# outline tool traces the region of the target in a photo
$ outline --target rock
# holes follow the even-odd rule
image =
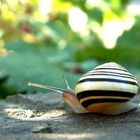
[[[10,96],[5,99],[0,101],[0,139],[3,140],[17,140],[15,139],[22,140],[28,140],[26,139],[35,140],[47,140],[45,139],[54,140],[85,140],[85,139],[92,140],[123,140],[127,139],[132,140],[140,140],[140,109],[138,108],[130,112],[116,116],[110,116],[98,114],[75,114],[67,105],[63,103],[62,99],[60,98],[60,94],[55,93],[41,94],[37,94],[29,94],[25,95],[17,94],[19,95]],[[138,94],[134,102],[139,102],[140,98]]]

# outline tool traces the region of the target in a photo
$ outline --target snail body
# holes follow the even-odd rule
[[[93,112],[106,114],[115,115],[127,112],[137,107],[137,105],[133,103],[131,103],[131,99],[137,94],[138,90],[138,83],[132,74],[131,74],[123,67],[116,63],[112,62],[108,63],[106,63],[96,67],[92,70],[83,75],[78,81],[76,86],[75,87],[75,91],[71,90],[67,82],[66,78],[65,77],[65,81],[67,88],[68,89],[55,88],[57,87],[44,86],[32,83],[28,84],[32,86],[37,86],[43,88],[47,88],[47,89],[62,93],[62,97],[64,101],[65,102],[69,105],[71,106],[75,113],[88,113]]]

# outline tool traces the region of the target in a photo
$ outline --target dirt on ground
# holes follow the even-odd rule
[[[140,140],[140,110],[138,107],[137,109],[127,113],[115,116],[111,116],[93,113],[94,114],[74,114],[70,107],[65,104],[62,100],[60,94],[54,93],[46,93],[48,94],[39,93],[37,94],[29,94],[25,95],[19,94],[13,96],[9,96],[4,100],[0,100],[0,140],[29,140],[27,139],[34,140],[47,140],[45,139],[54,140],[127,140],[125,139],[134,140]],[[137,104],[140,100],[139,96],[137,96],[135,101]]]

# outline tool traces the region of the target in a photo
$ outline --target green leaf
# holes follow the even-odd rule
[[[64,88],[65,86],[63,78],[63,74],[67,76],[71,86],[74,88],[74,86],[79,76],[64,71],[61,66],[57,63],[53,63],[49,62],[48,57],[46,57],[48,53],[47,50],[43,52],[41,51],[37,53],[38,49],[37,47],[28,44],[28,45],[24,42],[17,42],[17,45],[14,41],[14,43],[11,42],[10,45],[16,45],[14,46],[8,46],[9,44],[5,46],[10,49],[10,48],[14,50],[14,51],[7,56],[5,57],[0,58],[0,68],[2,68],[9,76],[9,77],[5,85],[5,88],[11,90],[5,90],[5,94],[14,94],[17,92],[34,92],[32,91],[39,92],[47,92],[46,90],[38,89],[40,88],[28,87],[27,85],[29,81],[46,85],[50,85]],[[54,54],[55,56],[55,51]]]
[[[124,32],[124,34],[120,37],[119,38],[117,44],[117,46],[127,46],[132,47],[133,50],[133,47],[139,47],[140,41],[140,37],[139,39],[140,35],[140,31],[139,33],[140,25],[139,19],[134,26],[133,26],[131,30]]]
[[[109,50],[104,48],[100,46],[96,46],[92,48],[88,48],[81,50],[77,51],[76,56],[77,61],[82,61],[90,59],[96,60],[102,62],[106,62],[113,61],[119,63],[123,65],[126,65],[133,68],[134,67],[140,67],[140,58],[139,56],[140,52],[140,48],[136,47],[116,47],[115,49]]]

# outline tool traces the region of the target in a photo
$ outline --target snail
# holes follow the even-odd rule
[[[118,64],[113,62],[109,62],[98,66],[93,69],[85,74],[79,79],[75,88],[75,91],[71,89],[67,81],[66,77],[64,77],[65,83],[67,87],[67,89],[63,89],[55,87],[42,85],[37,84],[29,82],[28,85],[43,88],[61,93],[62,93],[62,97],[65,103],[66,103],[72,108],[75,113],[90,113],[94,112],[99,113],[111,115],[116,115],[127,112],[136,108],[137,106],[136,104],[131,102],[131,100],[138,92],[138,88],[139,88],[137,80],[136,80],[132,74],[128,72],[125,68]]]

